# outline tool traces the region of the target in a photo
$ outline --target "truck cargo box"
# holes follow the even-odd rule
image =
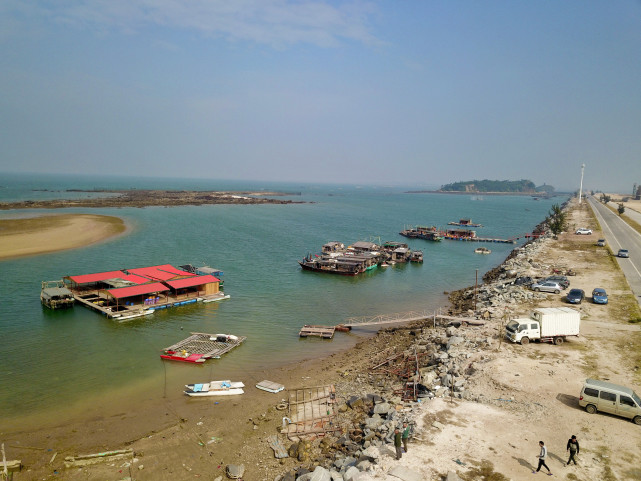
[[[572,308],[566,307],[554,307],[550,308],[538,308],[533,310],[530,317],[540,322],[541,328],[541,338],[559,336],[578,336],[580,329],[580,313]]]

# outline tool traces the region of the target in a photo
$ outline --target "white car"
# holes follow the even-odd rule
[[[574,233],[577,235],[590,235],[593,233],[591,229],[581,228],[580,228]]]

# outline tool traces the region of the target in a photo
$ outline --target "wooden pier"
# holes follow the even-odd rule
[[[346,319],[346,322],[335,327],[346,328],[350,330],[356,327],[375,326],[379,325],[405,323],[426,320],[431,320],[436,326],[437,320],[442,321],[457,322],[463,325],[483,325],[485,322],[476,318],[451,316],[429,311],[409,311],[409,312],[372,316],[354,317]]]
[[[245,336],[238,337],[234,336],[235,340],[230,336],[218,334],[196,333],[191,333],[191,336],[175,344],[164,349],[165,352],[170,353],[200,354],[202,359],[218,358],[241,344],[246,340]],[[222,340],[223,336],[227,336],[227,340]]]
[[[305,338],[309,336],[313,336],[320,337],[327,339],[332,339],[334,335],[336,328],[335,326],[306,325],[299,331],[299,337]]]
[[[85,306],[119,322],[123,322],[144,316],[153,314],[154,311],[174,307],[200,302],[206,303],[228,299],[230,296],[221,291],[212,295],[195,296],[183,295],[178,296],[169,294],[160,299],[152,304],[139,303],[123,304],[115,305],[98,290],[73,291],[74,299]]]

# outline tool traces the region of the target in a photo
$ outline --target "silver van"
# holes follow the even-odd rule
[[[616,415],[632,419],[635,424],[641,425],[641,399],[632,389],[619,385],[603,381],[591,379],[586,379],[579,398],[579,405],[585,408],[588,413],[592,414],[599,411]]]

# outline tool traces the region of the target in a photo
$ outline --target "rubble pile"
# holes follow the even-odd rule
[[[449,326],[432,328],[425,327],[406,330],[405,337],[413,339],[394,363],[390,362],[386,369],[355,374],[352,380],[348,380],[336,385],[338,393],[360,393],[346,396],[344,403],[338,409],[343,434],[339,437],[328,436],[312,441],[293,442],[288,449],[289,456],[307,465],[275,477],[275,481],[366,481],[375,479],[376,473],[388,472],[396,455],[393,443],[394,429],[406,422],[412,427],[423,402],[435,397],[478,398],[467,388],[469,378],[479,372],[487,355],[485,351],[497,342],[488,333],[486,328]],[[419,387],[417,400],[402,401],[403,384],[415,381]],[[403,363],[409,359],[416,363],[418,371],[408,378],[400,378],[392,373],[403,371]],[[419,473],[408,473],[406,480]]]

